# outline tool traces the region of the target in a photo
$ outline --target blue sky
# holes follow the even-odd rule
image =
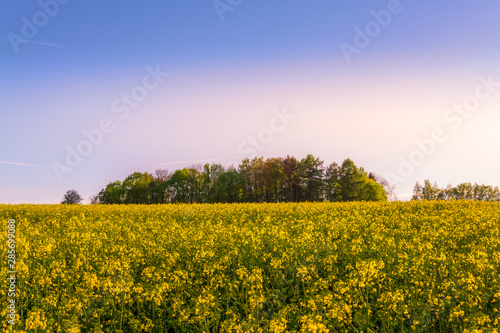
[[[251,136],[258,139],[258,156],[271,157],[291,155],[303,159],[309,152],[323,159],[325,164],[350,158],[359,166],[392,179],[400,198],[407,199],[416,180],[430,179],[442,186],[468,181],[500,186],[499,124],[500,118],[500,33],[498,1],[325,1],[193,1],[108,1],[44,0],[16,2],[0,1],[0,203],[58,203],[67,189],[76,189],[87,199],[109,183],[136,171],[173,170],[196,163],[217,162],[228,165],[251,155]]]

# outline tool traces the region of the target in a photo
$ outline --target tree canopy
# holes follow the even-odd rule
[[[333,163],[325,167],[321,159],[310,154],[300,161],[290,156],[283,158],[267,158],[259,157],[244,159],[237,168],[225,168],[220,164],[196,165],[171,172],[167,170],[156,170],[154,174],[135,172],[122,181],[111,182],[97,194],[97,202],[104,204],[150,204],[173,203],[227,203],[250,202],[284,202],[359,201],[387,201],[387,192],[383,180],[355,165],[352,160],[347,159],[340,165]]]

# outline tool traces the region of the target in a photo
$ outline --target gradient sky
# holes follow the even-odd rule
[[[359,166],[383,176],[395,175],[398,197],[408,199],[416,180],[432,179],[442,186],[468,181],[500,186],[500,130],[500,85],[483,86],[482,80],[500,82],[500,4],[497,0],[457,1],[392,0],[348,1],[243,0],[236,6],[229,5],[227,0],[219,0],[219,6],[231,9],[218,13],[212,1],[179,0],[165,1],[68,1],[42,0],[38,1],[0,1],[0,203],[58,203],[68,189],[77,189],[86,200],[113,180],[123,179],[134,171],[151,172],[158,168],[173,170],[196,163],[217,162],[228,165],[250,156],[248,137],[267,133],[278,109],[295,116],[259,148],[257,155],[266,157],[305,156],[311,153],[329,163],[350,158]],[[59,178],[53,165],[66,165],[68,150],[86,147],[84,131],[96,130],[104,120],[113,126],[73,168]],[[141,91],[148,68],[170,73],[124,117],[122,96]],[[352,54],[348,62],[340,45],[356,45],[356,34],[367,29],[371,37]],[[446,138],[427,147],[430,153],[423,158],[415,141],[428,142],[437,128]],[[479,88],[482,97],[474,111],[461,115],[453,110],[454,106],[473,102]],[[393,10],[388,21],[376,23],[373,12],[387,13],[388,8]],[[417,161],[410,172],[400,166],[410,156]]]

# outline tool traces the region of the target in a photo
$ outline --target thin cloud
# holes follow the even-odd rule
[[[49,46],[61,48],[64,48],[64,46],[58,44],[52,43],[41,42],[33,41],[25,39],[24,38],[25,43],[36,44],[38,45]],[[0,40],[10,42],[10,40],[3,38],[0,39]]]
[[[41,45],[47,46],[51,46],[55,47],[64,48],[64,46],[58,44],[52,43],[39,42],[33,41],[29,41],[29,43]]]
[[[0,161],[0,164],[9,165],[21,166],[28,167],[46,168],[53,169],[53,167],[51,166],[47,166],[32,164],[20,162],[14,162]]]

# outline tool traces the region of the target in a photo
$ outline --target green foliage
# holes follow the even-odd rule
[[[280,202],[363,201],[387,201],[387,195],[381,181],[377,181],[376,177],[357,167],[352,160],[346,159],[340,167],[336,162],[325,168],[321,159],[309,154],[299,162],[295,157],[277,158],[262,158],[244,159],[238,167],[226,169],[220,164],[209,164],[180,169],[171,174],[166,170],[156,170],[154,174],[135,172],[122,181],[111,182],[97,195],[97,202],[105,204],[205,203]]]
[[[283,161],[283,191],[282,193],[283,197],[283,201],[288,202],[295,202],[299,201],[300,189],[300,179],[298,173],[298,160],[294,157],[287,156]]]
[[[122,185],[125,195],[125,203],[132,204],[145,204],[150,203],[151,197],[150,189],[150,185],[152,178],[150,174],[146,173],[135,172],[130,175],[123,181]]]
[[[98,195],[98,201],[103,204],[117,204],[124,203],[125,193],[124,189],[123,189],[121,181],[116,181],[108,184],[105,189],[101,190]]]
[[[219,194],[220,194],[218,202],[223,203],[234,203],[241,202],[243,193],[244,183],[243,177],[233,168],[229,168],[229,169],[221,174],[219,180],[219,187],[220,189]]]
[[[387,195],[384,187],[373,179],[370,178],[363,168],[358,168],[351,159],[346,159],[339,167],[335,162],[327,168],[327,177],[328,193],[331,198],[331,201],[387,201]]]
[[[315,158],[313,155],[309,154],[306,158],[302,159],[298,167],[299,178],[301,179],[302,187],[304,190],[304,200],[311,202],[323,201],[323,188],[324,184],[323,175],[323,161],[318,158]]]

